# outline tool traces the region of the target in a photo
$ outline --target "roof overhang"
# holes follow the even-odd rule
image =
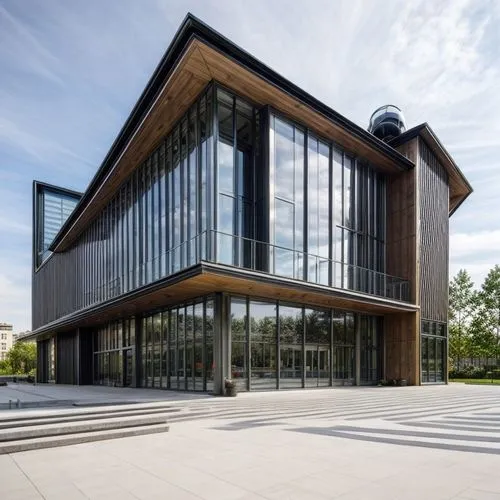
[[[237,295],[249,295],[270,300],[281,300],[287,302],[327,308],[335,308],[357,312],[382,315],[418,311],[419,307],[414,304],[370,295],[348,290],[335,288],[272,275],[267,273],[207,262],[203,262],[151,284],[96,305],[77,311],[39,328],[27,335],[24,339],[42,338],[46,335],[79,327],[83,328],[165,307],[222,291]]]
[[[161,141],[209,83],[215,80],[258,105],[269,105],[284,114],[300,121],[322,136],[335,142],[354,154],[369,160],[381,170],[391,172],[414,168],[414,164],[403,155],[365,130],[328,107],[287,80],[193,16],[188,14],[108,153],[74,211],[55,238],[50,250],[58,252],[67,250],[87,226],[100,212],[131,173]]]
[[[410,129],[388,143],[393,147],[397,147],[419,136],[432,151],[448,174],[449,182],[449,215],[451,216],[473,191],[472,187],[458,166],[438,138],[432,129],[426,122]]]

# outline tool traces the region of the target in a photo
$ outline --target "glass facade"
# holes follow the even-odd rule
[[[380,318],[364,316],[360,318],[361,324],[360,333],[361,331],[361,381],[366,382],[377,382],[380,378],[380,372],[379,368],[381,363],[382,348],[382,344]]]
[[[421,361],[422,383],[441,383],[446,381],[447,359],[447,327],[446,323],[430,321],[425,320],[421,322]]]
[[[217,224],[216,253],[218,262],[243,267],[252,267],[250,242],[254,237],[254,174],[255,140],[257,121],[255,109],[243,100],[232,95],[222,89],[218,89],[216,105],[217,119],[217,184],[218,188],[217,203]]]
[[[272,114],[270,120],[270,249],[270,271],[275,274],[309,281],[315,283],[360,291],[378,295],[387,295],[392,286],[401,284],[392,283],[385,273],[385,178],[367,164],[355,159],[335,145],[319,138],[309,130]]]
[[[208,88],[191,107],[170,133],[143,163],[139,165],[99,216],[90,226],[74,249],[69,251],[75,253],[77,290],[76,297],[76,309],[107,300],[158,280],[205,259],[207,250],[206,235],[211,223],[213,210],[213,159],[212,128],[213,88]]]
[[[93,358],[94,375],[93,380],[95,385],[116,386],[132,386],[135,378],[136,337],[135,328],[135,318],[111,322],[99,328],[94,333],[93,344],[94,360]]]
[[[401,300],[409,300],[408,282],[385,274],[385,178],[367,163],[350,155],[332,142],[322,139],[306,128],[281,118],[265,107],[259,109],[216,85],[209,85],[157,147],[131,174],[117,190],[116,194],[70,250],[54,256],[56,263],[48,262],[44,280],[52,280],[56,296],[34,315],[35,328],[80,309],[106,301],[171,275],[203,260],[265,272],[280,276]],[[44,238],[45,245],[54,235],[76,201],[59,197],[56,201],[47,198],[47,213],[56,218]],[[67,282],[74,292],[58,296],[61,282]]]
[[[371,383],[377,382],[382,377],[382,318],[326,309],[316,309],[280,302],[264,302],[245,297],[231,297],[230,316],[231,362],[231,377],[235,380],[240,391],[313,387],[354,384],[356,373],[355,359],[356,345],[356,328],[360,329],[361,342],[359,347],[361,351],[360,382]]]
[[[213,391],[214,367],[213,343],[214,333],[214,307],[212,299],[201,299],[192,303],[185,304],[154,313],[141,319],[141,331],[139,367],[141,387],[171,389],[193,391]]]
[[[37,184],[36,201],[37,210],[36,251],[36,266],[40,265],[51,253],[48,249],[57,234],[77,204],[80,199],[81,195],[63,190],[48,187],[42,184]]]
[[[152,388],[188,391],[213,391],[216,367],[214,347],[227,342],[230,355],[229,376],[236,382],[238,391],[325,387],[337,385],[355,385],[358,371],[360,384],[374,384],[382,378],[383,318],[330,309],[320,309],[279,301],[264,301],[250,297],[226,296],[228,303],[227,317],[220,316],[217,324],[228,326],[216,331],[216,298],[209,296],[140,316],[107,323],[93,331],[93,382],[97,385]],[[356,368],[356,350],[360,351],[360,367]],[[221,339],[222,332],[227,332],[226,340]]]
[[[214,304],[212,298],[206,298],[146,315],[142,317],[111,322],[99,328],[94,332],[93,347],[94,384],[112,386],[137,386],[151,388],[174,389],[192,391],[212,391],[214,376]]]
[[[75,286],[63,301],[58,295],[43,312],[42,324],[146,286],[203,261],[244,268],[319,285],[345,289],[398,300],[409,300],[408,281],[386,275],[386,178],[372,166],[297,123],[285,119],[266,107],[257,107],[215,84],[206,88],[154,150],[129,176],[71,249],[49,260],[62,259],[66,267],[46,268],[56,284],[63,282],[68,269]],[[211,392],[214,386],[214,346],[223,331],[229,331],[231,374],[240,391],[313,387],[377,382],[382,376],[383,327],[381,318],[278,301],[265,301],[248,297],[230,297],[230,316],[223,318],[220,312],[221,332],[214,331],[214,298],[204,298],[133,318],[112,322],[93,332],[93,379],[95,384]],[[443,380],[445,345],[437,334],[429,334],[422,346],[424,381]],[[60,201],[59,221],[70,214]],[[45,241],[49,242],[58,229],[53,226]],[[47,197],[46,213],[56,210]],[[59,286],[44,286],[58,294]]]

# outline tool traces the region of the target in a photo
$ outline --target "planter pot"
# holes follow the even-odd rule
[[[406,379],[402,379],[398,381],[398,385],[401,386],[407,386],[407,381]]]
[[[228,397],[236,397],[237,393],[236,387],[226,387],[225,391],[225,395]]]

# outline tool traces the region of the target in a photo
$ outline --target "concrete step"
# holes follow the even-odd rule
[[[48,418],[63,415],[72,415],[76,416],[81,415],[96,415],[105,413],[114,414],[139,410],[147,410],[174,409],[175,407],[168,404],[142,403],[127,403],[127,405],[121,405],[118,403],[111,407],[108,405],[103,405],[100,407],[83,408],[78,408],[72,405],[68,407],[61,408],[50,410],[50,413],[41,415],[34,412],[28,412],[16,413],[12,415],[8,412],[0,412],[0,423],[35,418]]]
[[[79,444],[89,442],[135,436],[158,433],[168,432],[169,428],[168,424],[164,423],[160,424],[105,430],[66,435],[34,438],[0,443],[0,455],[32,450]]]
[[[165,424],[167,420],[167,415],[147,415],[145,416],[111,417],[95,420],[87,420],[78,422],[46,423],[25,427],[20,427],[12,429],[4,429],[0,430],[0,443],[45,437],[67,435],[127,428],[132,427],[149,426],[161,424]]]
[[[149,415],[170,415],[180,412],[181,408],[162,407],[158,408],[118,409],[105,409],[101,411],[61,413],[39,416],[35,415],[0,419],[0,430],[34,426],[45,424],[52,424],[72,422],[86,421],[107,419],[113,417],[119,418],[123,417]]]

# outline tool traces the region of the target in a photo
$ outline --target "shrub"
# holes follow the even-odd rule
[[[485,368],[476,367],[472,366],[467,366],[461,369],[454,369],[449,372],[450,379],[481,379],[486,377],[487,372]]]

